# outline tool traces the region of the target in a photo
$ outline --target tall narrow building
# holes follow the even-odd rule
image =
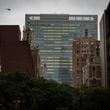
[[[107,8],[104,12],[100,22],[100,33],[101,47],[101,59],[102,73],[102,81],[103,87],[108,88],[106,87],[110,87],[110,2]]]
[[[22,41],[26,41],[30,44],[30,48],[32,56],[34,68],[34,76],[39,77],[40,77],[42,73],[41,72],[41,64],[40,59],[41,61],[39,53],[39,47],[35,47],[32,42],[32,30],[30,28],[26,28],[24,27],[23,33],[23,37]]]
[[[91,59],[92,63],[94,59],[94,57],[98,57],[97,56],[99,57],[100,53],[99,55],[100,51],[99,52],[100,48],[99,50],[100,46],[100,44],[99,40],[98,42],[96,38],[92,37],[91,38],[88,34],[88,32],[89,31],[85,30],[85,36],[77,39],[78,40],[73,40],[73,50],[72,48],[73,52],[72,56],[73,58],[72,57],[73,65],[73,86],[76,87],[81,87],[83,84],[83,77],[86,77],[84,76],[83,75],[83,68],[86,64],[87,66],[87,59]],[[91,72],[87,73],[88,74]],[[92,64],[93,66],[93,63]],[[94,67],[95,69],[95,66]]]
[[[33,14],[27,14],[25,18],[25,25],[33,30],[33,35],[32,42],[36,47],[39,45],[41,59],[43,64],[45,64],[48,69],[48,71],[44,72],[43,77],[47,78],[48,79],[52,79],[57,81],[61,83],[71,84],[72,80],[72,41],[78,37],[83,36],[83,33],[85,29],[88,29],[91,35],[95,37],[97,37],[97,15],[77,15],[59,14],[41,14],[37,15]]]

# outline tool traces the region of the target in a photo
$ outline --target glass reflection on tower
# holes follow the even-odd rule
[[[59,14],[38,14],[40,15],[34,14],[27,14],[25,18],[26,27],[32,28],[33,32],[33,38],[32,42],[34,46],[38,46],[39,45],[41,60],[43,64],[46,64],[48,71],[43,74],[43,78],[44,77],[47,79],[52,79],[57,81],[61,83],[71,84],[72,78],[72,42],[74,38],[80,37],[84,35],[85,29],[88,29],[91,36],[97,37],[97,15],[77,15]]]

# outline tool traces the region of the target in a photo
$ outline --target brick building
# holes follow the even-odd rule
[[[30,74],[33,76],[35,76],[36,72],[35,74],[35,69],[34,62],[32,56],[32,54],[30,48],[30,43],[29,45],[28,41],[21,41],[21,35],[20,31],[19,26],[15,25],[1,25],[0,28],[0,49],[1,65],[1,72],[5,72],[9,73],[16,72],[22,72]]]
[[[101,87],[102,86],[101,79],[101,67],[100,60],[100,56],[96,56],[96,57],[89,58],[91,57],[87,58],[86,63],[86,64],[83,68],[83,85],[95,87]]]
[[[73,66],[73,86],[76,87],[81,87],[81,86],[83,83],[83,68],[85,64],[86,66],[86,62],[87,58],[92,58],[93,60],[94,56],[99,56],[100,50],[99,48],[100,42],[96,40],[96,38],[88,36],[88,32],[86,29],[85,34],[85,36],[80,38],[77,38],[79,39],[73,41],[72,61],[73,63],[72,62]]]

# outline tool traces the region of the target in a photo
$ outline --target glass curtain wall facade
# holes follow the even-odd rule
[[[32,43],[32,45],[37,46],[39,45],[40,52],[41,62],[47,66],[48,70],[47,72],[44,72],[43,77],[47,79],[52,79],[57,81],[61,83],[71,84],[72,78],[72,41],[78,37],[80,37],[84,35],[85,29],[88,29],[91,36],[97,37],[97,15],[75,15],[57,14],[38,14],[40,15],[32,14],[26,14],[25,19],[25,25],[33,30]]]

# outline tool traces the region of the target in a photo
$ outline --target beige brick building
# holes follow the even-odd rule
[[[86,63],[86,64],[83,68],[83,84],[87,86],[90,86],[95,87],[93,86],[97,87],[101,87],[102,86],[101,81],[101,69],[100,56],[95,56],[97,57],[91,57],[87,58]]]

